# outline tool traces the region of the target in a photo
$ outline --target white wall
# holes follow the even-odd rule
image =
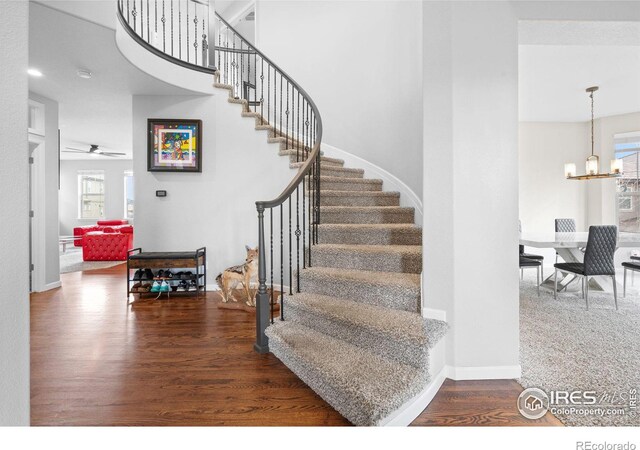
[[[317,105],[323,120],[324,130],[323,141],[378,165],[406,183],[420,197],[422,186],[421,73],[421,2],[415,1],[340,2],[324,1],[304,2],[282,1],[258,1],[256,7],[257,26],[256,46],[306,90]]]
[[[555,218],[575,218],[578,231],[588,230],[587,211],[587,185],[602,182],[597,180],[588,182],[567,180],[564,176],[564,163],[575,162],[579,173],[584,172],[584,162],[590,147],[589,124],[584,122],[564,122],[560,123],[538,122],[520,122],[519,127],[519,214],[524,232],[537,232],[554,231]],[[545,256],[545,266],[552,266],[555,260],[555,251],[551,249],[526,249],[532,253]]]
[[[0,207],[3,231],[0,235],[0,273],[11,274],[10,278],[4,277],[0,284],[0,426],[29,425],[30,417],[29,325],[28,220],[28,162],[27,123],[28,82],[26,72],[28,65],[28,2],[3,2],[1,7],[4,24],[0,29],[0,58],[3,62],[0,67],[0,134],[8,138],[0,139],[0,150],[5,157],[0,165],[0,191],[4,193],[0,198]]]
[[[455,378],[514,377],[519,375],[518,277],[516,253],[518,235],[517,120],[517,21],[510,4],[505,2],[424,2],[424,88],[423,96],[424,118],[424,172],[425,230],[423,234],[425,272],[424,295],[427,308],[444,309],[452,328],[447,338],[447,363],[455,368],[450,375]],[[437,268],[440,258],[444,258],[444,268]]]
[[[79,194],[78,189],[78,171],[85,170],[103,170],[105,174],[105,220],[119,220],[124,219],[124,172],[133,169],[133,160],[115,159],[113,160],[61,160],[61,179],[59,199],[60,211],[60,235],[73,235],[73,227],[90,225],[96,223],[96,219],[78,219],[78,211]]]
[[[295,172],[288,168],[288,159],[278,156],[278,145],[267,144],[267,132],[255,130],[255,121],[240,117],[241,106],[227,102],[227,91],[220,91],[214,96],[133,96],[133,137],[136,209],[135,246],[147,251],[169,251],[192,250],[206,245],[208,254],[208,282],[213,283],[217,274],[225,268],[242,262],[246,256],[244,245],[257,246],[257,216],[255,201],[275,198],[290,181]],[[160,173],[147,171],[147,118],[170,118],[201,119],[203,123],[203,136],[202,173]],[[155,198],[155,190],[167,190],[167,198]]]
[[[43,282],[39,287],[43,290],[52,287],[57,287],[60,280],[59,265],[59,211],[57,198],[59,182],[58,173],[59,143],[58,144],[59,112],[58,102],[31,92],[28,98],[44,105],[45,111],[44,129],[45,137],[44,151],[34,156],[37,165],[43,165],[38,174],[42,178],[35,183],[40,189],[39,197],[43,200],[37,207],[36,215],[44,217],[43,222],[39,222],[40,217],[35,217],[35,223],[41,223],[44,231],[44,248],[38,250],[44,252],[44,268],[36,268],[37,271],[43,270],[42,278]],[[36,282],[33,287],[38,287]],[[34,264],[40,264],[36,260]]]

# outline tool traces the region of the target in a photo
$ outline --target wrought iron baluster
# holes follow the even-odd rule
[[[292,274],[292,207],[291,203],[292,199],[292,195],[290,195],[288,199],[289,219],[289,225],[288,229],[289,233],[289,243],[288,247],[289,253],[289,294],[292,295],[293,293],[293,289],[292,285],[293,281]]]
[[[166,52],[166,27],[165,6],[165,0],[163,0],[162,3],[162,15],[161,20],[162,24],[163,42],[163,52],[167,53]]]
[[[296,229],[295,233],[296,237],[296,268],[297,266],[296,275],[297,280],[296,287],[296,291],[300,293],[300,236],[301,232],[300,227],[300,213],[299,190],[299,185],[296,189]]]
[[[208,49],[209,47],[207,39],[207,35],[205,27],[205,19],[203,16],[202,23],[202,65],[203,67],[207,67],[208,63]]]
[[[147,14],[146,18],[147,26],[147,43],[150,43],[150,5],[149,0],[146,1],[147,5]]]
[[[179,2],[178,7],[178,56],[182,61],[182,18],[181,20],[182,14],[182,2]]]
[[[290,137],[289,136],[290,132],[289,127],[289,115],[290,111],[289,100],[289,80],[287,80],[286,97],[286,108],[285,112],[286,116],[286,130],[285,134],[286,142],[286,149],[293,148],[289,146],[289,141]]]
[[[273,297],[274,293],[273,288],[273,208],[269,208],[270,212],[270,288],[271,286],[270,293],[270,320],[273,325],[274,322],[274,306]]]
[[[173,0],[171,0],[170,7],[170,22],[171,20],[170,29],[171,49],[171,56],[175,55],[174,54],[174,9]]]
[[[130,23],[130,9],[129,0],[127,0],[127,23]]]
[[[300,91],[298,91],[298,100],[296,103],[297,109],[298,107],[298,111],[296,114],[296,162],[300,162]]]
[[[137,21],[136,19],[137,13],[135,0],[132,0],[133,6],[133,10],[132,8],[131,14],[133,17],[133,25],[134,31],[136,31],[137,25]]]
[[[264,123],[264,59],[261,58],[261,75],[260,77],[261,81],[261,85],[260,110],[260,117],[261,125],[265,124]]]
[[[280,136],[284,135],[283,134],[282,124],[283,122],[283,104],[282,106],[283,100],[283,78],[281,73],[280,78],[280,115],[279,119],[280,125],[279,123],[280,129]]]
[[[271,91],[270,87],[271,73],[271,68],[270,64],[268,64],[267,85],[267,123],[270,124],[270,95]]]
[[[218,27],[217,26],[218,32],[218,48],[217,52],[218,56],[218,61],[217,68],[219,72],[222,69],[221,62],[221,53],[220,48],[222,47],[221,42],[221,25],[220,21],[217,21]]]
[[[284,245],[283,222],[283,205],[281,202],[280,207],[280,277],[280,305],[281,320],[284,320],[282,304],[285,291],[284,286]]]
[[[198,41],[197,37],[198,33],[198,28],[197,3],[194,3],[194,20],[193,18],[194,26],[194,40],[193,44],[194,48],[194,64],[198,65]]]
[[[187,1],[186,4],[186,26],[185,24],[186,32],[186,61],[189,62],[189,10],[189,1]]]
[[[306,175],[302,177],[302,241],[303,263],[303,269],[307,267],[306,252],[305,248],[306,244],[306,198],[307,196],[306,191],[307,187],[306,180]]]
[[[269,309],[267,303],[269,299],[266,287],[266,264],[265,257],[266,253],[265,248],[264,206],[258,206],[258,227],[259,231],[258,242],[258,246],[260,258],[258,264],[258,291],[256,295],[256,342],[253,348],[260,353],[268,352],[268,339],[264,333],[264,331],[268,325],[269,321]]]

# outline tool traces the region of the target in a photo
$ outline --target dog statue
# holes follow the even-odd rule
[[[258,269],[258,258],[259,260],[258,248],[253,249],[245,245],[247,253],[245,264],[229,267],[217,276],[216,281],[221,290],[224,304],[230,301],[238,302],[233,296],[232,291],[241,283],[247,297],[246,304],[251,307],[255,307],[255,298],[251,289],[251,281],[256,277]]]

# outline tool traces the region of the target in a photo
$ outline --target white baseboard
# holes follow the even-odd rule
[[[364,169],[366,177],[374,178],[383,180],[383,186],[385,190],[400,192],[400,205],[415,208],[414,224],[422,227],[423,213],[423,206],[422,202],[415,192],[397,177],[380,167],[360,157],[330,145],[323,142],[321,148],[325,156],[344,160],[346,167],[360,168]]]
[[[422,316],[425,318],[438,320],[447,322],[446,321],[446,312],[445,310],[441,310],[429,308],[423,308],[422,311]]]
[[[61,281],[58,281],[54,282],[46,284],[36,291],[37,292],[43,292],[61,287]]]
[[[379,422],[377,426],[407,426],[413,422],[424,410],[431,402],[439,390],[446,378],[446,367],[443,367],[441,371],[435,376],[425,389],[404,404],[397,410]]]
[[[453,380],[457,381],[466,380],[477,380],[500,379],[516,379],[521,377],[521,365],[515,365],[513,366],[497,366],[475,367],[465,367],[447,366],[448,371],[447,376]]]

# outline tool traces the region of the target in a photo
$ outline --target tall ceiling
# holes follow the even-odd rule
[[[600,90],[595,93],[595,117],[602,117],[640,111],[640,22],[600,22],[524,21],[519,26],[519,117],[521,121],[564,122],[586,121],[590,119],[590,101],[585,89],[591,86],[599,86]]]
[[[195,93],[162,82],[140,71],[126,60],[117,49],[113,30],[42,5],[32,3],[30,7],[29,47],[30,67],[36,68],[44,74],[41,78],[30,77],[29,87],[31,91],[59,102],[59,124],[61,132],[61,147],[89,148],[89,144],[98,144],[106,151],[124,152],[130,159],[132,152],[132,95],[190,95]],[[107,158],[93,155],[62,153],[62,159]],[[93,74],[91,79],[80,78],[77,74],[78,69],[87,69]],[[101,5],[112,2],[61,2],[66,3],[97,3]],[[107,17],[115,16],[115,8],[108,13]],[[96,10],[106,14],[99,5]]]

